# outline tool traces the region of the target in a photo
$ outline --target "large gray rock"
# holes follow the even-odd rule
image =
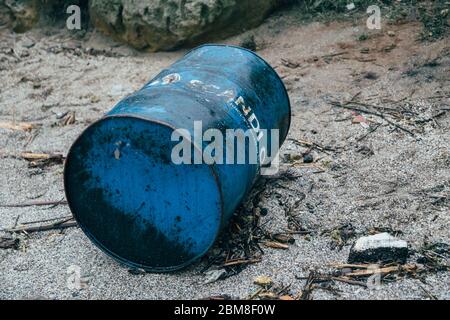
[[[93,24],[99,29],[106,33],[139,49],[147,49],[152,51],[173,49],[184,44],[192,44],[213,39],[218,39],[238,33],[248,28],[254,27],[261,23],[271,10],[280,4],[282,0],[143,0],[90,0],[89,4],[90,18]]]

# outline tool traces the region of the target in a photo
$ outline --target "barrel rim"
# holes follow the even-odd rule
[[[286,136],[281,140],[284,142],[288,136],[291,125],[292,111],[292,109],[289,95],[285,85],[283,81],[274,68],[263,58],[259,55],[253,51],[246,48],[234,45],[222,44],[205,44],[198,46],[189,50],[184,56],[186,56],[192,52],[201,48],[206,47],[227,47],[241,50],[246,51],[250,53],[257,58],[262,62],[276,75],[280,82],[288,102],[289,120],[286,132]]]
[[[177,129],[169,123],[159,120],[151,119],[133,114],[123,114],[107,115],[93,122],[80,133],[71,146],[68,151],[64,165],[63,182],[65,194],[68,206],[76,222],[85,235],[99,248],[108,255],[117,261],[127,266],[145,270],[145,271],[154,273],[163,272],[173,272],[184,268],[190,265],[194,262],[199,259],[207,253],[215,243],[220,233],[224,226],[224,202],[222,190],[219,178],[213,164],[207,164],[216,183],[220,198],[220,222],[211,243],[200,254],[180,265],[169,267],[149,267],[123,258],[104,246],[81,222],[71,205],[68,194],[68,185],[67,168],[69,164],[70,155],[74,147],[81,139],[84,134],[92,127],[106,120],[114,118],[125,118],[142,120],[151,123],[163,126],[173,130]],[[190,142],[194,148],[201,152],[197,146],[189,139]]]

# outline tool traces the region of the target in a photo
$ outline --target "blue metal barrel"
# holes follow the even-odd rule
[[[195,49],[158,75],[141,89],[118,103],[109,113],[86,129],[73,144],[67,156],[64,175],[66,196],[72,213],[87,236],[106,253],[129,266],[155,272],[176,270],[186,266],[206,253],[243,198],[247,195],[260,172],[262,162],[228,163],[176,163],[173,158],[174,150],[187,135],[191,155],[185,150],[179,154],[192,159],[203,152],[209,143],[195,137],[199,130],[195,123],[201,121],[200,135],[211,129],[217,129],[225,135],[228,129],[240,129],[255,132],[255,123],[258,129],[278,129],[280,145],[285,139],[290,125],[290,103],[285,87],[273,68],[255,53],[238,47],[218,45],[206,45]],[[174,131],[182,128],[185,133],[174,140]],[[224,155],[231,154],[230,148],[225,147]],[[255,137],[250,134],[245,141]],[[237,159],[235,153],[229,159]]]

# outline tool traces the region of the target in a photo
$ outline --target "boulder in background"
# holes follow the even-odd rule
[[[95,27],[119,40],[127,43],[139,49],[147,49],[151,51],[174,49],[185,44],[194,44],[204,41],[223,38],[241,32],[246,29],[258,26],[274,8],[280,5],[281,0],[261,0],[257,1],[251,0],[89,0],[89,6],[90,18]]]

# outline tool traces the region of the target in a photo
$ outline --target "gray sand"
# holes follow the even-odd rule
[[[413,250],[421,248],[426,242],[449,242],[450,138],[450,111],[435,119],[419,123],[443,108],[449,108],[449,84],[450,59],[448,38],[429,44],[415,41],[420,26],[411,23],[386,27],[374,33],[380,34],[364,42],[356,41],[358,35],[366,31],[365,22],[300,25],[293,13],[285,12],[274,16],[253,32],[261,48],[258,53],[276,68],[288,86],[293,110],[292,125],[289,138],[312,141],[335,150],[323,152],[314,148],[313,155],[323,171],[284,162],[281,170],[290,170],[302,177],[269,187],[262,203],[270,211],[263,219],[266,230],[281,231],[286,229],[287,223],[282,204],[293,203],[304,193],[305,197],[294,210],[303,226],[315,232],[309,236],[295,236],[296,242],[286,250],[266,249],[261,262],[249,266],[238,275],[206,285],[205,276],[199,272],[206,265],[203,260],[182,271],[169,274],[133,274],[97,249],[78,228],[18,235],[21,241],[19,250],[0,249],[0,299],[177,299],[181,298],[194,299],[223,294],[245,299],[259,288],[252,283],[256,276],[269,275],[277,285],[289,285],[292,294],[300,293],[306,281],[295,278],[308,276],[309,270],[330,271],[329,264],[346,262],[353,238],[340,250],[332,246],[333,239],[327,231],[351,222],[359,234],[364,235],[372,228],[386,227],[404,232],[401,236]],[[40,29],[16,37],[16,53],[6,50],[13,45],[14,37],[7,29],[0,32],[0,121],[25,121],[41,124],[33,133],[0,129],[0,204],[21,203],[39,200],[59,200],[63,198],[62,164],[32,169],[24,159],[8,156],[24,151],[66,153],[72,142],[88,124],[97,119],[123,97],[139,88],[160,70],[182,56],[185,51],[148,54],[115,45],[111,50],[111,41],[89,32],[81,47],[105,48],[108,54],[88,55],[81,49],[71,49],[75,43],[63,29],[46,33]],[[338,296],[324,290],[314,290],[313,299],[429,299],[427,291],[440,299],[450,299],[450,278],[448,272],[426,274],[423,282],[410,277],[382,285],[377,289],[367,289],[342,283],[335,284],[340,291]],[[330,101],[347,101],[359,92],[357,100],[380,106],[413,109],[417,114],[409,120],[395,120],[398,124],[413,131],[414,137],[388,124],[379,117],[364,115],[368,120],[380,123],[380,128],[358,141],[367,131],[363,124],[352,124],[352,112],[331,106]],[[0,229],[22,223],[70,215],[68,206],[53,207],[0,208]],[[66,126],[56,126],[56,114],[75,110],[77,123]],[[83,285],[80,289],[70,287],[73,266],[80,267]],[[307,149],[289,140],[283,146],[284,153],[300,154]],[[282,65],[281,58],[299,62],[301,66],[293,69]],[[25,37],[33,39],[35,46],[29,49],[20,46]],[[424,66],[434,58],[438,58],[439,67]],[[245,34],[225,41],[237,45]],[[340,52],[348,53],[328,59],[323,55]],[[369,54],[360,53],[363,47],[369,47]],[[393,43],[397,45],[390,51],[384,49]],[[394,38],[387,35],[389,30],[395,31]],[[436,193],[443,200],[436,203]],[[409,262],[416,262],[413,255]]]

